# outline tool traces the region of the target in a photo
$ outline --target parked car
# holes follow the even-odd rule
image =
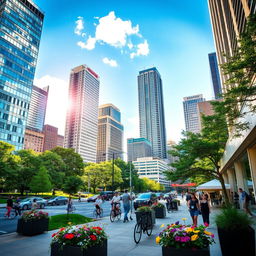
[[[95,195],[93,196],[88,198],[87,201],[88,202],[95,202],[98,196],[99,195]]]
[[[20,206],[22,210],[26,210],[31,209],[33,200],[36,199],[37,205],[38,203],[38,208],[39,208],[43,209],[47,204],[47,200],[44,199],[40,197],[29,197],[31,198],[26,198],[22,200],[21,199]]]
[[[159,193],[156,193],[157,198],[160,200],[162,197],[163,199],[164,194],[161,192],[157,192]]]
[[[48,201],[48,205],[59,205],[63,204],[63,205],[67,204],[68,200],[68,198],[63,196],[57,196],[57,197],[49,199]]]
[[[102,196],[103,200],[106,200],[107,201],[112,199],[114,195],[114,192],[110,191],[103,191],[99,194]]]
[[[136,210],[138,207],[143,206],[150,206],[155,202],[157,201],[157,197],[155,193],[154,193],[148,192],[150,193],[143,193],[138,196],[134,201],[134,209]]]

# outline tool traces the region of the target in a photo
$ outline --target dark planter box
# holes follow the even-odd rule
[[[244,230],[239,229],[230,231],[228,230],[222,229],[218,227],[218,232],[220,244],[223,256],[236,255],[256,256],[255,255],[255,233],[254,229],[249,226],[248,225],[248,229]]]
[[[159,208],[161,207],[155,207],[154,209],[155,213],[155,217],[158,218],[165,218],[166,216],[166,208],[164,207]]]
[[[180,248],[166,247],[162,247],[162,256],[210,256],[210,252],[209,248],[210,247],[201,249],[191,248]]]
[[[30,220],[26,221],[20,218],[18,221],[17,226],[17,230],[16,232],[27,236],[31,236],[43,233],[46,231],[48,231],[49,219]]]
[[[51,246],[51,256],[107,256],[107,240],[105,240],[101,246],[96,246],[90,247],[86,249],[82,249],[81,247],[69,246],[71,245],[66,245],[62,247],[59,243],[53,243]]]
[[[146,216],[144,212],[139,212],[137,211],[135,212],[136,216],[136,220],[137,224],[140,219],[145,217]],[[155,211],[153,210],[150,212],[146,214],[150,214],[152,221],[153,226],[155,223]]]

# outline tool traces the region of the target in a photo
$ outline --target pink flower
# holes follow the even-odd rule
[[[211,234],[211,237],[214,238],[214,234]]]
[[[206,222],[204,223],[205,227],[208,227],[210,225]]]

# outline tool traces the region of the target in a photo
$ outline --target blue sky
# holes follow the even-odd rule
[[[35,83],[40,86],[50,85],[50,97],[47,112],[46,123],[58,126],[60,133],[64,135],[65,115],[65,108],[67,104],[67,92],[70,70],[74,67],[85,63],[100,75],[100,104],[107,103],[114,103],[121,111],[122,119],[125,129],[125,137],[139,137],[137,75],[140,70],[154,66],[159,70],[163,81],[164,100],[167,138],[178,141],[182,130],[185,126],[184,121],[182,101],[183,97],[201,93],[208,99],[213,97],[208,60],[208,53],[215,51],[214,46],[210,21],[208,10],[207,1],[148,0],[126,1],[103,0],[93,1],[78,0],[74,1],[66,0],[36,0],[35,2],[45,13],[45,18],[39,54]],[[92,44],[88,44],[88,38],[90,38]]]

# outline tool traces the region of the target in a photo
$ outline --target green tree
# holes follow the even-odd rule
[[[255,88],[256,72],[256,14],[249,16],[244,33],[242,33],[238,41],[238,46],[233,56],[225,55],[227,62],[221,66],[224,73],[228,78],[226,82],[226,89],[222,96],[223,96],[223,100],[221,103],[221,109],[226,116],[230,127],[234,127],[236,131],[236,136],[240,136],[242,130],[249,128],[249,122],[247,122],[242,118],[248,113],[256,113],[256,107],[255,103],[256,97],[256,86]],[[241,107],[244,109],[241,111]]]
[[[47,170],[50,177],[53,188],[53,194],[55,194],[55,190],[57,189],[61,189],[62,187],[65,175],[65,164],[60,155],[51,151],[46,151],[38,156],[41,161],[41,165],[43,165]]]
[[[73,150],[75,149],[67,148],[57,147],[51,150],[51,151],[59,155],[62,159],[65,165],[65,167],[64,171],[66,176],[74,176],[79,175],[77,176],[82,176],[84,171],[84,165],[82,157],[77,153]]]
[[[89,187],[93,188],[93,192],[96,193],[96,188],[100,187],[102,184],[102,180],[101,176],[102,170],[99,164],[97,164],[93,163],[85,167],[84,175],[82,178],[85,183],[89,184]]]
[[[74,194],[76,194],[80,189],[83,185],[83,182],[81,178],[76,176],[70,176],[66,178],[63,186],[63,191],[71,195]]]
[[[172,172],[166,174],[169,179],[173,181],[181,180],[185,181],[192,178],[202,177],[209,180],[212,179],[217,179],[220,181],[226,203],[230,203],[225,186],[223,175],[220,171],[220,167],[219,163],[223,155],[228,135],[225,116],[223,114],[216,111],[214,115],[210,116],[203,116],[203,126],[201,134],[188,133],[184,133],[184,138],[179,143],[171,152],[173,156],[177,156],[178,160],[171,165],[176,169]],[[214,108],[216,109],[216,104]]]
[[[39,169],[39,170],[35,176],[34,175],[31,181],[29,186],[32,192],[38,193],[43,192],[47,192],[51,191],[52,187],[51,180],[50,182],[50,177],[48,173],[46,168],[43,166],[42,165]]]

